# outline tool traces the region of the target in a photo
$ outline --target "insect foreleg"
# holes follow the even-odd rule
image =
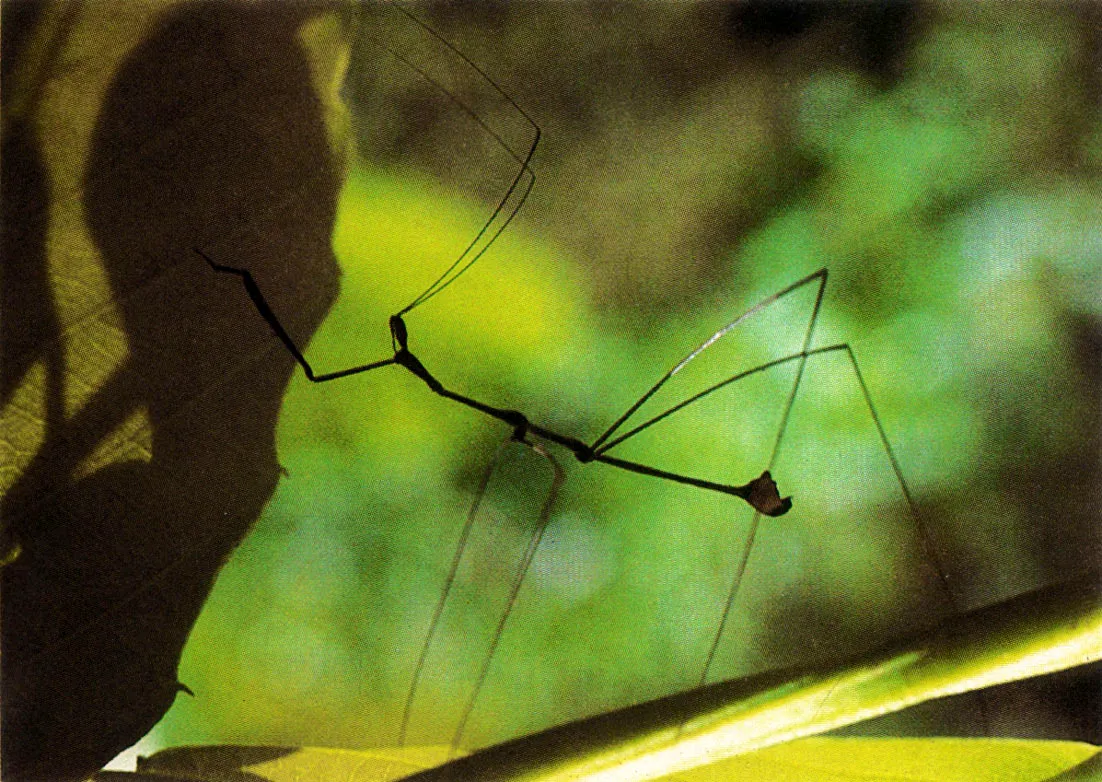
[[[217,263],[198,248],[193,248],[211,267],[214,271],[239,277],[247,293],[258,312],[298,363],[309,380],[317,383],[329,381],[368,371],[396,363],[395,358],[386,359],[359,366],[327,373],[317,374],[278,319],[262,293],[254,278],[248,270]]]

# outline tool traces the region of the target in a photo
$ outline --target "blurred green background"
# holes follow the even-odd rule
[[[494,78],[543,128],[533,193],[514,222],[468,275],[407,318],[411,348],[446,386],[591,441],[690,348],[765,296],[826,265],[831,276],[815,343],[853,345],[953,590],[949,606],[844,357],[810,361],[773,474],[795,504],[788,516],[762,523],[711,680],[787,665],[832,660],[936,623],[941,617],[1068,577],[1098,563],[1102,474],[1102,146],[1099,7],[1088,5],[742,4],[447,4],[412,8]],[[179,676],[199,697],[180,699],[142,748],[200,742],[392,746],[418,652],[476,487],[508,428],[438,398],[394,367],[323,385],[294,381],[280,423],[280,459],[289,472],[257,527],[226,567],[187,648]],[[569,474],[463,740],[473,747],[696,685],[751,519],[744,503],[598,465],[583,466],[558,453]],[[316,369],[329,370],[389,356],[387,318],[419,294],[480,230],[517,166],[465,111],[393,54],[431,74],[521,153],[531,135],[521,116],[469,67],[391,8],[370,6],[346,88],[359,144],[333,240],[344,272],[341,298],[308,350]],[[415,743],[449,742],[550,478],[545,462],[511,446],[487,491],[466,561],[427,664],[409,738]],[[795,370],[792,365],[738,384],[624,444],[615,454],[729,483],[748,481],[765,468]],[[800,346],[815,293],[809,289],[787,299],[709,351],[647,410]],[[986,725],[994,734],[1081,737],[1099,698],[1093,675],[1052,696],[992,698]],[[980,733],[973,707],[915,712],[880,730]]]

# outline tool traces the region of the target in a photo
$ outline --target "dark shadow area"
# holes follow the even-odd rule
[[[189,778],[158,774],[145,774],[133,772],[101,771],[90,778],[91,782],[194,782],[194,778]]]
[[[2,74],[0,78],[0,94],[4,95],[0,185],[2,220],[0,224],[0,267],[3,283],[0,290],[0,408],[10,404],[16,390],[36,362],[44,365],[47,404],[42,417],[47,439],[62,426],[63,412],[64,357],[61,342],[61,327],[49,283],[45,242],[50,215],[47,173],[34,135],[34,109],[41,95],[45,74],[53,70],[68,30],[81,5],[72,3],[47,46],[37,73],[27,75],[28,82],[20,92],[15,90],[16,75],[14,64],[19,63],[45,7],[39,2],[19,2],[4,5]],[[5,521],[0,526],[0,558],[6,558],[17,544],[5,516]]]
[[[53,305],[55,279],[47,273],[47,209],[42,156],[29,132],[4,133],[4,399],[32,363],[47,361],[46,440],[3,500],[4,527],[22,547],[22,556],[3,570],[3,779],[82,779],[143,736],[170,707],[178,691],[176,671],[185,641],[223,563],[257,518],[279,480],[274,434],[282,397],[294,367],[236,282],[214,275],[192,247],[252,270],[295,338],[305,345],[336,297],[338,270],[329,245],[343,163],[334,159],[298,30],[316,9],[302,5],[252,7],[217,3],[187,5],[168,14],[118,69],[101,108],[84,174],[84,213],[111,287],[111,301],[74,322],[62,322]],[[121,325],[129,353],[77,409],[64,416],[66,383],[75,384],[64,357],[78,335]],[[81,468],[107,438],[131,420],[146,421],[123,439],[147,441],[90,469]]]
[[[245,770],[248,767],[293,755],[299,749],[291,747],[222,745],[213,747],[192,748],[184,747],[162,750],[152,757],[138,759],[137,772],[153,774],[159,779],[161,774],[169,774],[189,769],[200,769],[203,777],[228,782],[263,782],[268,778]]]
[[[790,0],[750,0],[728,5],[726,25],[731,38],[769,50],[794,42],[821,26],[835,26],[836,55],[843,59],[850,59],[866,73],[886,83],[898,75],[901,59],[910,44],[917,15],[915,3],[903,1],[879,4],[855,2],[807,3]]]
[[[1102,693],[1097,684],[1102,667],[1098,662],[1055,673],[995,686],[982,691],[989,726],[988,737],[1035,740],[1082,741],[1098,745],[1102,740]],[[975,714],[976,694],[971,692],[919,704],[897,713],[875,718],[834,732],[840,736],[919,737],[932,735],[979,736],[985,732],[975,720],[967,722],[968,717]],[[956,720],[962,727],[954,730],[950,720]]]

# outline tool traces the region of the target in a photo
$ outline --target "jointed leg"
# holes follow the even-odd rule
[[[552,481],[545,501],[541,508],[537,524],[514,577],[505,609],[502,613],[494,632],[491,643],[469,699],[462,714],[451,742],[452,751],[458,748],[467,724],[489,672],[495,654],[527,573],[547,526],[560,489],[565,479],[565,473],[552,454],[539,444],[520,440],[534,452],[548,461],[553,471]]]
[[[496,450],[482,478],[458,540],[450,567],[436,605],[417,661],[405,704],[399,732],[398,745],[405,746],[414,701],[430,647],[461,563],[468,539],[492,476],[497,469],[509,444],[514,441],[511,436],[501,443]]]
[[[510,584],[508,596],[470,695],[461,714],[451,745],[454,750],[459,744],[486,678],[523,583],[547,525],[559,491],[565,479],[565,473],[553,456],[540,444],[527,441],[522,432],[515,432],[498,447],[482,479],[458,540],[451,564],[431,619],[429,628],[422,646],[404,708],[399,737],[399,745],[405,745],[414,703],[430,648],[451,593],[475,522],[481,509],[491,478],[500,466],[510,443],[520,443],[548,462],[552,468],[552,480],[527,546]]]
[[[945,567],[939,554],[933,534],[917,507],[893,449],[851,346],[847,343],[840,343],[795,354],[753,369],[750,373],[798,359],[804,362],[810,358],[824,354],[841,352],[845,354],[853,371],[867,409],[876,428],[881,444],[919,534],[923,551],[938,577],[943,601],[947,607],[952,608],[956,602]],[[699,682],[700,687],[706,683],[745,573],[761,517],[755,512],[751,521],[751,527],[740,553],[732,583],[716,632],[713,636]],[[785,433],[800,381],[798,376],[794,390],[787,403],[770,464],[775,460]]]
[[[741,324],[796,291],[816,281],[818,285],[814,307],[810,316],[802,350],[806,352],[810,346],[826,286],[829,271],[824,267],[764,299],[717,331],[668,371],[600,436],[590,446],[595,453],[603,453],[655,422],[716,389],[736,380],[741,376],[732,378],[675,406],[660,416],[616,439],[609,441],[620,428],[675,375]]]
[[[310,381],[320,383],[368,371],[395,363],[394,357],[359,366],[327,373],[316,374],[307,360],[277,318],[250,272],[246,270],[217,263],[197,248],[193,248],[216,272],[233,275],[240,278],[247,293],[259,313],[303,370],[305,375]]]

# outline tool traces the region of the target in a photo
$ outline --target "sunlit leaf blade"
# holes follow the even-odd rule
[[[1093,573],[1077,581],[1033,593],[965,615],[932,632],[838,667],[775,672],[712,686],[578,722],[507,743],[416,774],[447,756],[441,748],[352,751],[259,747],[180,748],[165,751],[143,761],[140,770],[208,780],[240,779],[242,771],[270,781],[327,778],[381,782],[413,773],[410,779],[548,780],[569,779],[659,779],[677,772],[679,779],[704,780],[729,778],[831,780],[890,778],[897,780],[1042,780],[1086,762],[1099,750],[1091,745],[1068,742],[944,739],[796,739],[936,698],[1081,665],[1102,658],[1102,611],[1098,574]]]
[[[872,779],[889,779],[899,782],[1039,782],[1068,769],[1081,768],[1099,753],[1098,747],[1078,742],[942,738],[922,739],[809,738],[751,753],[678,775],[681,782],[708,782],[748,778],[758,782],[867,782]],[[346,782],[391,782],[410,772],[430,766],[446,757],[445,747],[413,747],[388,750],[340,750],[320,748],[241,747],[223,746],[182,748],[163,751],[141,763],[142,774],[97,777],[96,782],[124,782],[128,780],[181,778],[217,782],[235,782],[248,773],[250,779],[284,782],[339,780]]]
[[[1102,659],[1102,608],[1098,573],[1091,573],[1077,581],[1045,589],[966,614],[935,630],[845,664],[775,672],[718,684],[581,721],[499,745],[413,777],[419,780],[636,780],[655,779],[906,708],[928,700],[1058,671]]]
[[[789,743],[730,759],[677,776],[682,782],[718,782],[722,780],[751,779],[755,782],[867,782],[878,779],[900,782],[1039,782],[1096,756],[1100,748],[1080,742],[942,738],[906,739],[852,738],[828,738],[814,737]]]
[[[443,746],[393,748],[364,750],[348,750],[312,747],[225,746],[171,748],[138,761],[138,771],[144,775],[170,775],[207,782],[241,780],[244,773],[250,779],[280,782],[287,780],[344,780],[348,782],[381,782],[398,779],[445,762],[448,756],[448,748]]]

